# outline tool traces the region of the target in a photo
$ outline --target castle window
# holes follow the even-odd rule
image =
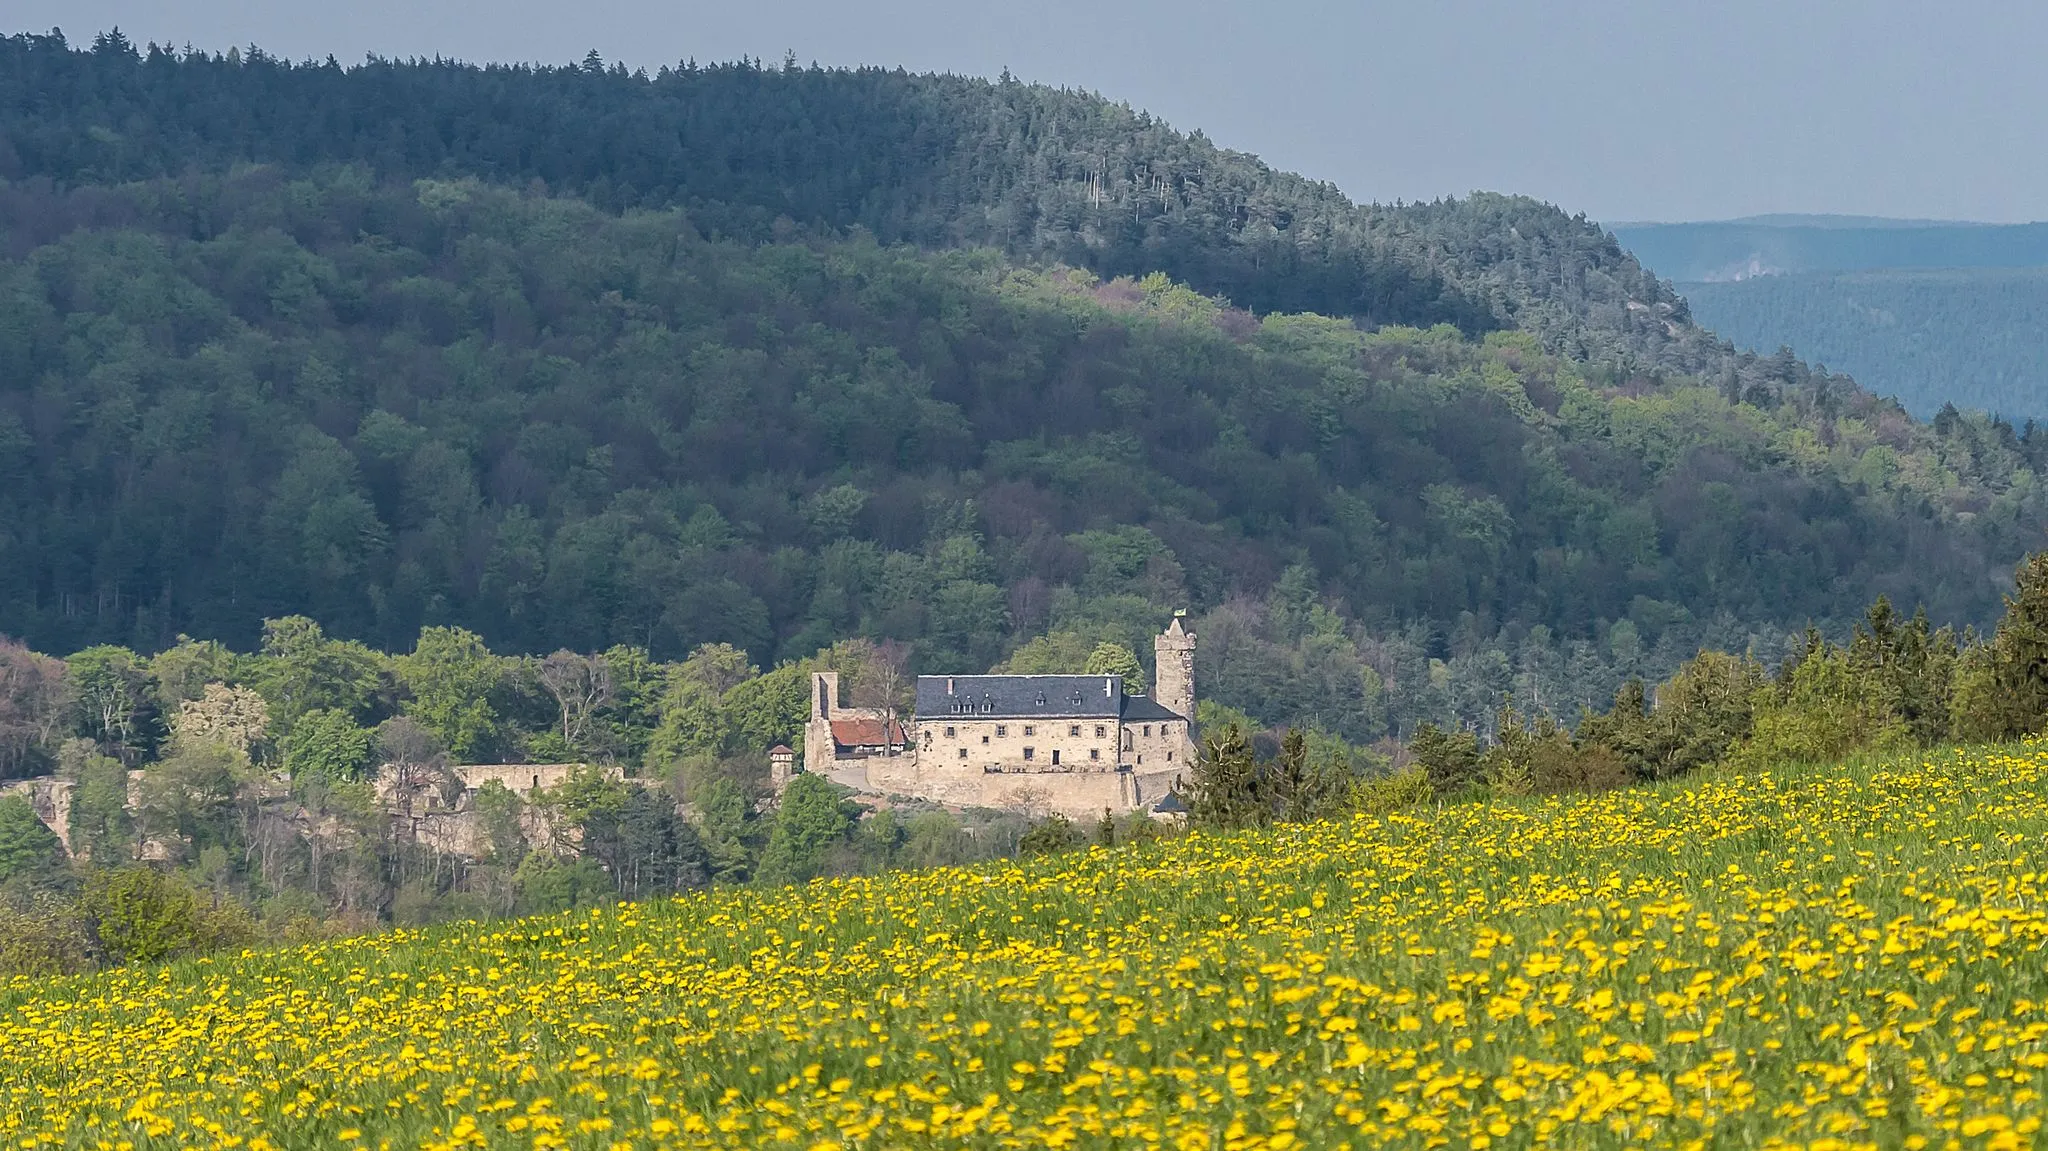
[[[1148,724],[1143,726],[1143,734],[1148,737],[1152,735],[1152,730],[1151,725]]]
[[[1023,758],[1027,761],[1035,760],[1035,749],[1027,746],[1023,750]]]
[[[1106,735],[1106,729],[1104,725],[1095,725],[1094,733],[1096,738],[1104,738]]]
[[[1143,762],[1143,756],[1141,754],[1136,757],[1136,763],[1141,766]]]
[[[1172,762],[1175,754],[1171,751],[1166,752],[1166,757],[1169,762]]]
[[[1080,725],[1070,725],[1069,730],[1069,735],[1072,737],[1079,737],[1081,734],[1081,729]]]
[[[1169,735],[1171,731],[1171,724],[1160,724],[1160,733],[1162,736]]]
[[[951,738],[955,737],[956,733],[956,728],[949,726],[945,728],[944,733],[946,737]]]
[[[1035,735],[1035,725],[1025,725],[1023,729],[1023,733],[1026,737]]]
[[[1007,737],[1007,725],[1002,725],[998,724],[995,733],[998,737]],[[987,742],[985,737],[984,742]]]
[[[1092,761],[1099,761],[1100,757],[1100,749],[1090,749],[1089,754],[1089,759]]]
[[[1051,761],[1054,766],[1060,765],[1061,761],[1061,752],[1056,749],[1051,752]]]
[[[990,737],[985,734],[981,736],[981,741],[982,745],[987,746],[990,742]]]
[[[968,756],[968,749],[964,747],[958,748],[958,758],[965,760]]]

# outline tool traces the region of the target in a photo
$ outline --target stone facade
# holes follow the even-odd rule
[[[1156,697],[1130,692],[1118,675],[919,676],[916,708],[908,730],[879,710],[846,708],[839,703],[837,675],[814,672],[803,768],[862,792],[1082,818],[1149,807],[1161,801],[1187,773],[1195,751],[1193,657],[1195,637],[1177,616],[1155,642],[1159,671]]]
[[[453,765],[444,773],[426,770],[407,770],[388,763],[379,770],[374,784],[378,799],[395,825],[401,826],[412,839],[441,851],[472,857],[482,855],[488,846],[486,829],[474,803],[477,791],[489,783],[497,783],[530,804],[522,813],[522,833],[533,847],[546,847],[574,839],[573,829],[555,827],[544,810],[530,805],[535,794],[561,786],[586,764]],[[616,765],[599,769],[611,780],[623,779],[623,773]]]
[[[530,804],[536,793],[559,787],[585,764],[454,765],[443,771],[385,764],[371,782],[377,801],[393,824],[411,838],[439,850],[470,856],[480,855],[488,846],[486,830],[474,804],[477,790],[494,781]],[[57,836],[68,855],[74,853],[70,832],[70,812],[75,784],[54,776],[0,783],[0,796],[20,795],[28,799],[40,820]],[[542,848],[573,839],[573,829],[553,827],[544,810],[529,805],[523,814],[523,831],[530,844]],[[289,796],[288,782],[280,775],[260,783],[258,793],[265,802],[286,802]],[[145,772],[129,771],[127,805],[130,811],[138,810]],[[170,857],[163,842],[148,839],[140,845],[140,859],[159,862]],[[620,769],[614,766],[601,769],[613,780],[624,778]],[[645,787],[653,781],[633,780]]]

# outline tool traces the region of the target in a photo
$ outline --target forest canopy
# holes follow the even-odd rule
[[[1315,315],[1257,317],[1160,277],[1103,281],[1079,269],[1021,267],[988,250],[929,254],[859,239],[759,245],[704,239],[676,209],[611,215],[579,202],[466,182],[386,186],[344,167],[296,181],[268,168],[70,193],[8,189],[8,218],[55,235],[0,265],[0,444],[5,444],[0,629],[59,652],[109,640],[154,651],[182,632],[249,645],[262,618],[307,613],[336,633],[403,650],[423,625],[460,624],[513,651],[637,644],[666,659],[720,641],[772,663],[856,634],[914,644],[917,668],[985,668],[1045,630],[1109,630],[1135,647],[1170,610],[1258,603],[1261,632],[1293,644],[1318,627],[1352,646],[1429,620],[1425,660],[1528,640],[1594,642],[1605,666],[1672,639],[1671,663],[1699,645],[1853,616],[1873,590],[1967,623],[1996,609],[1998,580],[2041,515],[2023,444],[2004,426],[1962,420],[1939,435],[1870,397],[1813,384],[1732,398],[1713,386],[1638,378],[1544,353],[1531,335],[1389,328],[1373,333]]]
[[[984,669],[1040,638],[1134,646],[1173,609],[1198,613],[1218,698],[1272,724],[1316,717],[1362,740],[1433,719],[1486,727],[1504,691],[1563,716],[1711,645],[1775,657],[1808,621],[1841,632],[1874,594],[1926,606],[1937,623],[1988,623],[2006,570],[2041,532],[2037,439],[1978,416],[1927,425],[1792,356],[1742,355],[1691,323],[1682,301],[1587,221],[1518,197],[1370,206],[1094,96],[1013,81],[743,62],[632,73],[594,58],[559,69],[372,60],[356,66],[143,46],[110,32],[77,49],[55,34],[0,41],[0,630],[55,653],[111,642],[156,652],[186,633],[252,647],[263,619],[306,614],[337,634],[396,652],[429,626],[462,626],[503,652],[638,646],[665,660],[725,642],[767,667],[857,636],[906,645],[912,669]]]

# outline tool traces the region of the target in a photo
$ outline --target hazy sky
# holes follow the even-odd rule
[[[287,57],[439,54],[474,60],[572,61],[590,49],[633,66],[750,56],[994,75],[1006,66],[1023,79],[1090,88],[1293,170],[1333,181],[1357,199],[1414,199],[1486,189],[1528,193],[1607,221],[1722,218],[1764,212],[1818,212],[2010,221],[2048,219],[2048,4],[2003,0],[1718,0],[1680,5],[1669,0],[1434,0],[1209,4],[1192,0],[1018,0],[997,6],[958,0],[495,0],[330,0],[320,3],[243,0],[0,0],[0,29],[41,31],[58,25],[77,42],[116,24],[132,37],[219,49],[253,43]]]

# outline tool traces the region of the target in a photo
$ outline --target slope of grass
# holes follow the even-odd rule
[[[478,924],[0,990],[0,1131],[8,1145],[481,1146],[1181,1146],[1185,1147],[1639,1145],[2017,1146],[2035,1139],[2048,1051],[2044,834],[2048,829],[2048,746],[1953,751],[1862,765],[1713,778],[1601,796],[1482,805],[969,869],[830,882],[769,894],[740,890],[513,924]]]

